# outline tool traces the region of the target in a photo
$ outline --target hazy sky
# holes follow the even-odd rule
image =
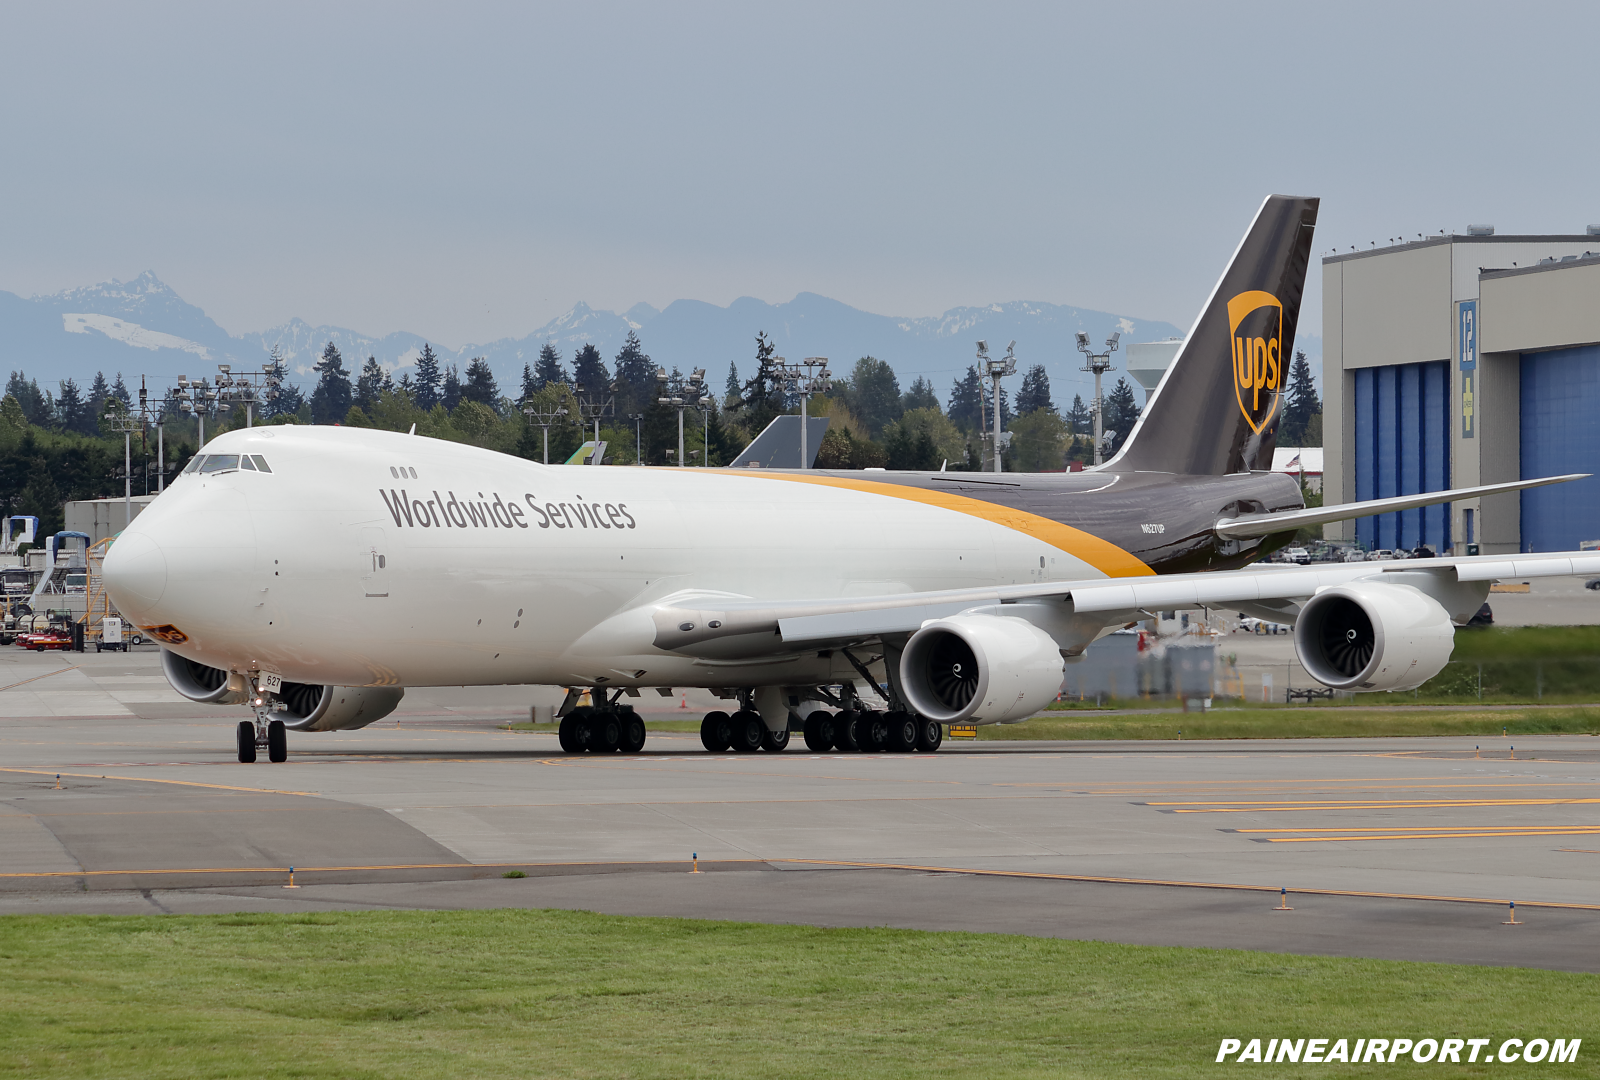
[[[4,4],[0,17],[0,288],[29,295],[152,270],[232,332],[265,328],[295,316],[377,334],[406,328],[454,346],[526,333],[580,300],[611,309],[688,297],[724,304],[743,294],[777,302],[811,290],[877,313],[915,315],[1015,298],[1075,304],[1188,326],[1262,196],[1273,191],[1323,197],[1317,251],[1489,221],[1503,232],[1575,232],[1600,219],[1592,64],[1584,58],[1600,27],[1596,4],[866,4],[293,4]],[[1305,328],[1320,333],[1320,276],[1315,268]]]

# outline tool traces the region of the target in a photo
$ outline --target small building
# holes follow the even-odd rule
[[[1489,227],[1323,258],[1325,500],[1330,504],[1579,472],[1600,473],[1600,225],[1582,234],[1499,236]],[[1600,536],[1600,477],[1571,483],[1327,525],[1329,539],[1354,539],[1367,548],[1411,549],[1426,543],[1440,553],[1504,553],[1573,549]]]
[[[91,546],[121,531],[129,522],[128,510],[134,519],[159,496],[156,495],[135,495],[126,503],[122,497],[65,502],[64,511],[65,530],[84,533],[89,536]]]
[[[1306,490],[1315,493],[1323,491],[1323,447],[1275,447],[1272,471],[1288,475],[1303,483]]]

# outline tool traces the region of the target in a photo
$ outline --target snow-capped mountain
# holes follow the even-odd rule
[[[1041,302],[1012,302],[952,309],[939,316],[909,319],[872,314],[809,292],[785,303],[771,304],[747,296],[725,307],[694,300],[678,300],[659,311],[642,303],[620,314],[580,304],[524,337],[456,347],[431,342],[443,362],[464,366],[471,357],[486,356],[503,390],[515,395],[524,365],[532,365],[544,343],[552,343],[567,363],[584,343],[593,343],[610,363],[630,331],[638,334],[647,353],[668,370],[706,368],[710,384],[720,392],[732,362],[744,379],[754,371],[755,334],[763,330],[788,359],[827,355],[836,374],[846,375],[858,357],[870,355],[889,362],[905,387],[921,375],[943,396],[974,359],[975,341],[986,338],[995,356],[1014,338],[1021,368],[1044,363],[1059,407],[1090,387],[1073,336],[1083,330],[1097,346],[1115,330],[1125,343],[1164,340],[1183,332],[1172,324]],[[218,363],[232,363],[236,370],[257,370],[276,346],[306,386],[324,346],[332,340],[353,373],[371,355],[399,375],[411,368],[426,341],[403,330],[377,337],[334,326],[312,326],[298,319],[264,331],[233,336],[147,271],[129,282],[114,281],[29,299],[0,291],[0,344],[5,370],[22,370],[50,391],[67,376],[86,384],[97,370],[122,373],[130,382],[145,374],[156,390],[183,376],[213,375]],[[1302,333],[1299,345],[1320,362],[1320,340]]]

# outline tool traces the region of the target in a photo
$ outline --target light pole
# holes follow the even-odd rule
[[[1103,464],[1102,439],[1103,414],[1102,375],[1111,369],[1110,354],[1117,350],[1120,334],[1118,330],[1106,341],[1105,352],[1096,354],[1089,343],[1087,334],[1082,332],[1076,334],[1077,349],[1086,356],[1086,364],[1081,370],[1094,373],[1093,427],[1094,466]]]
[[[808,411],[809,397],[816,393],[824,393],[831,389],[831,372],[827,367],[828,357],[809,357],[795,365],[789,365],[784,357],[774,357],[771,362],[775,380],[788,392],[800,396],[801,410],[800,445],[800,469],[810,469],[810,458],[808,442]]]
[[[635,420],[636,426],[636,465],[643,466],[644,464],[642,457],[642,420],[645,414],[641,412],[637,413],[628,414],[628,418]]]
[[[683,391],[658,398],[658,404],[673,406],[677,410],[678,434],[677,463],[680,468],[686,466],[684,427],[684,411],[689,408],[696,408],[709,405],[712,399],[705,393],[704,379],[705,369],[695,369],[684,384]],[[664,368],[657,368],[657,382],[664,384],[667,378]]]
[[[598,459],[600,422],[602,416],[615,416],[615,392],[619,386],[615,381],[592,391],[582,386],[575,386],[574,390],[578,397],[581,416],[593,420],[595,450],[590,457],[590,463],[597,465],[601,463]]]
[[[131,524],[131,431],[141,426],[141,419],[134,416],[127,406],[122,405],[119,399],[113,399],[114,404],[105,414],[104,418],[114,430],[120,430],[125,436],[125,528]]]
[[[198,421],[198,438],[197,453],[205,446],[204,426],[206,414],[213,411],[221,412],[229,410],[230,405],[220,402],[222,395],[221,390],[211,386],[206,378],[191,381],[181,374],[178,381],[178,390],[174,396],[179,403],[180,411],[194,414]]]
[[[992,388],[993,414],[993,472],[998,473],[1002,471],[1002,450],[1007,441],[1002,434],[1002,419],[1000,379],[1016,374],[1016,359],[1014,354],[1015,340],[1009,343],[1005,356],[999,359],[990,359],[986,341],[980,340],[977,344],[977,358],[982,366],[982,373],[990,379]]]
[[[522,411],[529,421],[543,429],[543,463],[549,465],[548,429],[557,418],[568,414],[568,410],[563,406],[537,404],[524,404]]]

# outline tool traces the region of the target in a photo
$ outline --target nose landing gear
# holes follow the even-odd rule
[[[273,713],[288,708],[270,692],[258,687],[250,700],[256,716],[254,721],[241,721],[237,726],[236,735],[238,760],[243,763],[254,763],[260,749],[266,748],[269,762],[280,763],[287,760],[287,730],[283,721],[271,718]]]

